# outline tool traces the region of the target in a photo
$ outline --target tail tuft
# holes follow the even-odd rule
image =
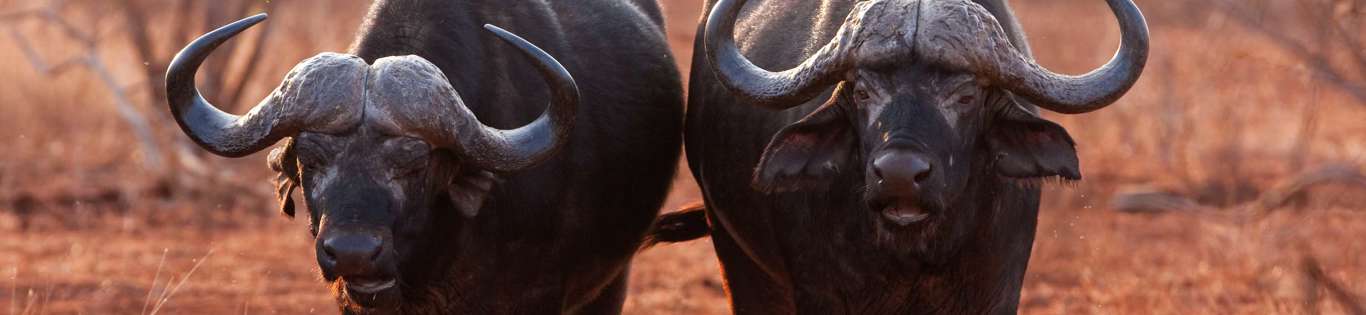
[[[656,220],[651,230],[640,247],[641,251],[662,243],[673,243],[684,242],[706,237],[711,233],[705,214],[705,205],[699,202],[684,206],[680,210],[660,215]]]

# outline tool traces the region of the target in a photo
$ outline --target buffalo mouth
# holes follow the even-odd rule
[[[391,277],[343,276],[340,282],[344,296],[352,305],[367,308],[383,309],[396,307],[401,297],[397,278]]]
[[[869,207],[874,211],[878,212],[880,218],[885,221],[900,227],[907,227],[930,220],[936,212],[933,208],[916,201],[914,198],[905,199],[899,198],[880,198],[880,200],[873,201],[869,203]]]
[[[929,219],[931,213],[918,205],[901,203],[895,203],[885,207],[880,211],[882,218],[901,226],[906,226]]]

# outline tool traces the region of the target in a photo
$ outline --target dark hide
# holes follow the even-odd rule
[[[753,186],[762,192],[778,192],[808,189],[824,190],[828,188],[829,178],[839,174],[841,168],[853,163],[853,153],[856,149],[856,140],[853,129],[838,102],[833,100],[822,106],[804,118],[780,130],[766,147],[754,175]]]
[[[1048,177],[1081,178],[1072,138],[1059,126],[1038,117],[1033,106],[1017,101],[1013,94],[969,74],[911,61],[861,65],[845,74],[837,92],[832,85],[823,94],[795,108],[779,111],[753,106],[719,82],[699,34],[694,56],[685,134],[688,162],[706,197],[706,215],[736,314],[1015,314],[1035,232],[1040,191],[1036,185],[1019,185],[1019,181]],[[743,7],[734,29],[735,42],[748,59],[770,72],[793,68],[831,40],[856,1],[754,1]],[[883,190],[874,175],[872,156],[888,152],[913,154],[934,167],[924,175],[917,197],[907,199]],[[977,0],[1002,24],[1016,48],[1028,53],[1027,44],[1004,0]],[[928,220],[903,225],[889,220],[883,206],[931,210]]]
[[[666,41],[658,5],[652,1],[583,0],[565,1],[479,1],[379,0],[371,9],[350,51],[370,63],[387,56],[419,55],[439,67],[470,109],[486,126],[509,129],[527,124],[544,110],[550,96],[540,74],[514,49],[481,28],[488,22],[520,35],[558,59],[577,81],[581,99],[570,142],[552,159],[525,171],[501,174],[469,167],[444,149],[433,149],[367,121],[350,130],[330,133],[303,132],[272,153],[269,165],[280,173],[278,190],[285,215],[296,213],[290,193],[301,186],[315,234],[326,233],[332,223],[356,217],[340,228],[383,229],[378,235],[393,242],[393,253],[379,258],[394,265],[400,294],[373,298],[398,298],[373,307],[347,293],[346,285],[336,282],[332,285],[343,311],[350,314],[619,314],[630,262],[666,195],[681,147],[682,103],[681,83]],[[385,204],[383,191],[404,191],[402,198]],[[318,197],[309,190],[322,181],[334,184]],[[332,164],[339,175],[325,175]],[[337,276],[323,274],[331,282]]]

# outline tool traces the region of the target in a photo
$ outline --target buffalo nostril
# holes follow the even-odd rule
[[[924,168],[915,175],[914,180],[918,185],[926,181],[931,173],[932,169],[931,165],[927,163],[924,163]]]
[[[928,160],[914,153],[899,151],[893,151],[881,155],[874,160],[873,167],[873,173],[878,179],[895,188],[914,189],[928,180],[931,174],[932,167]]]
[[[359,233],[346,233],[330,236],[323,240],[322,248],[324,255],[321,255],[330,263],[335,264],[338,272],[343,274],[363,272],[368,269],[372,268],[374,263],[378,260],[383,248],[382,240],[377,236]]]

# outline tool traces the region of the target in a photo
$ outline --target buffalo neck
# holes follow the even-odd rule
[[[1025,185],[985,172],[974,177],[984,179],[970,185],[964,196],[976,196],[959,199],[954,207],[960,209],[974,209],[983,224],[977,227],[955,255],[948,261],[916,271],[911,275],[905,310],[910,313],[969,314],[1014,314],[1017,309],[1020,291],[1031,252],[1037,221],[1037,211],[1040,190],[1032,185]]]
[[[807,258],[792,260],[768,257],[769,261],[785,262],[775,276],[791,279],[799,284],[792,293],[794,306],[812,313],[852,314],[1007,314],[1015,312],[1035,233],[1039,190],[1031,184],[1023,184],[996,175],[989,166],[982,166],[964,190],[947,208],[955,212],[974,212],[978,224],[969,230],[955,249],[942,259],[930,262],[889,249],[878,238],[873,225],[879,218],[861,198],[850,198],[843,194],[829,194],[823,197],[787,200],[805,205],[826,203],[832,207],[805,213],[811,218],[801,219],[802,215],[780,216],[778,226],[787,227],[799,226],[785,249]],[[836,186],[862,187],[859,173],[839,179]],[[863,237],[846,237],[843,233],[855,232]],[[769,209],[778,212],[796,209]]]
[[[805,285],[797,286],[794,301],[799,308],[817,313],[852,314],[1010,314],[1015,312],[1035,233],[1039,189],[1031,184],[1024,184],[996,175],[988,163],[982,162],[962,191],[946,208],[956,213],[973,212],[976,225],[967,230],[956,247],[943,258],[928,263],[914,254],[907,256],[880,244],[871,224],[880,218],[859,198],[837,201],[844,206],[830,209],[849,209],[855,211],[817,211],[836,213],[811,222],[815,226],[834,224],[838,227],[810,227],[818,232],[820,240],[806,238],[798,242],[800,246],[792,248],[808,255],[826,257],[827,261],[787,261],[801,265],[786,275]],[[864,237],[842,239],[836,231],[859,231]],[[838,218],[851,213],[865,213],[869,215]],[[862,182],[848,175],[844,180],[854,180],[852,187]]]

